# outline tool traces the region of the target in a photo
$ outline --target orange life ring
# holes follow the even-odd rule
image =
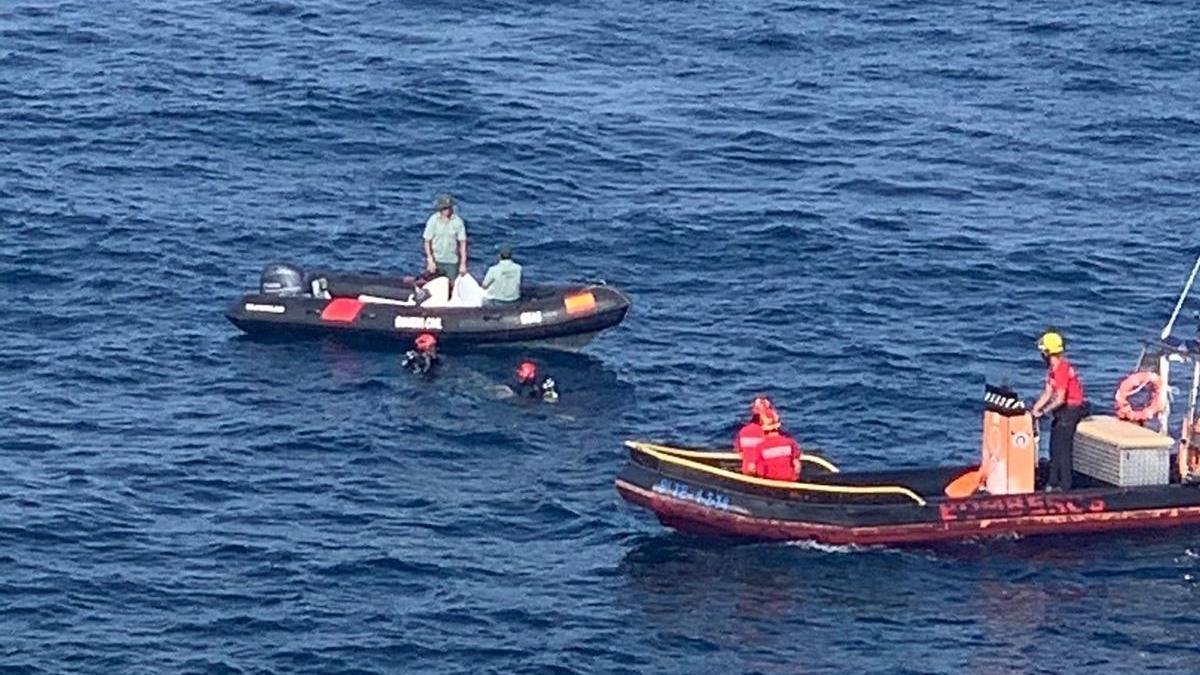
[[[1115,399],[1117,416],[1122,419],[1139,423],[1144,422],[1160,414],[1163,410],[1165,397],[1162,390],[1162,379],[1157,372],[1147,371],[1137,371],[1126,377],[1119,385]],[[1149,385],[1153,390],[1148,402],[1140,408],[1135,408],[1129,401],[1130,397],[1143,389]]]

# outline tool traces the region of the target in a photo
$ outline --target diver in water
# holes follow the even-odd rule
[[[437,342],[435,337],[428,333],[423,333],[414,340],[415,349],[407,351],[401,365],[402,368],[411,369],[413,373],[421,375],[428,374],[440,363],[440,357],[437,352]]]
[[[540,377],[537,367],[532,361],[524,360],[519,366],[516,372],[517,385],[513,388],[516,396],[524,399],[541,400],[547,403],[556,403],[559,398],[555,381],[549,377]]]

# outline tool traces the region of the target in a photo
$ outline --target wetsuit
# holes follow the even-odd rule
[[[1073,446],[1076,428],[1080,420],[1088,414],[1088,408],[1078,374],[1065,357],[1060,357],[1057,364],[1047,371],[1047,383],[1054,393],[1065,391],[1064,403],[1053,411],[1050,444],[1050,467],[1047,485],[1069,491],[1072,486]]]
[[[431,372],[440,360],[437,355],[429,352],[422,352],[414,350],[409,350],[406,354],[402,362],[401,367],[411,369],[414,374],[426,374]]]
[[[558,396],[555,383],[551,378],[545,378],[538,376],[530,380],[518,382],[515,388],[515,392],[518,397],[523,398],[553,402],[557,400]]]

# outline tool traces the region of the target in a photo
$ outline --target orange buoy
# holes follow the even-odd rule
[[[1126,377],[1120,384],[1116,393],[1115,402],[1116,413],[1118,418],[1140,424],[1160,414],[1163,410],[1165,397],[1162,388],[1162,378],[1157,372],[1147,371],[1137,371]],[[1146,404],[1136,408],[1130,401],[1130,397],[1150,386],[1152,390]]]

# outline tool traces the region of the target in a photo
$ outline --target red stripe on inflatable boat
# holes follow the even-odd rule
[[[353,322],[357,317],[363,307],[363,303],[354,298],[334,298],[326,305],[321,314],[321,319],[326,321],[341,322]]]
[[[1134,509],[1121,511],[958,521],[912,522],[892,525],[858,526],[771,519],[744,515],[712,508],[660,494],[618,479],[615,486],[625,500],[653,512],[665,526],[684,532],[710,536],[741,537],[763,540],[813,540],[828,544],[891,544],[924,543],[994,536],[1076,534],[1123,530],[1200,526],[1200,506],[1186,506]]]

